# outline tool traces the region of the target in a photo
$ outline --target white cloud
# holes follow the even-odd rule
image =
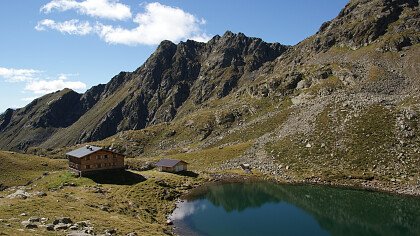
[[[132,16],[130,7],[124,4],[120,4],[118,0],[87,0],[83,1],[67,0],[53,0],[40,8],[41,12],[48,13],[55,9],[59,11],[76,10],[78,13],[95,17],[114,20],[126,20],[131,18]]]
[[[76,77],[80,75],[78,73],[74,74],[66,74],[62,73],[57,75],[58,77],[58,79],[65,80],[69,79],[67,78],[70,77]]]
[[[200,26],[206,23],[204,19],[199,19],[193,15],[178,8],[163,5],[156,2],[145,4],[145,12],[137,14],[133,20],[138,26],[132,29],[128,29],[120,27],[116,27],[109,25],[98,24],[96,27],[97,32],[102,39],[107,42],[113,44],[137,45],[139,44],[154,45],[159,43],[164,40],[170,40],[175,42],[189,38],[201,41],[208,41],[210,37],[201,31]]]
[[[26,84],[25,89],[25,90],[30,91],[36,94],[45,94],[57,91],[62,89],[67,88],[75,90],[82,90],[86,89],[86,85],[82,82],[78,81],[66,81],[62,79],[59,79],[55,80],[42,80],[32,81]]]
[[[198,211],[202,211],[206,209],[206,205],[196,202],[181,202],[179,203],[178,203],[177,207],[174,211],[170,217],[173,220],[181,220],[188,216],[192,215],[193,214]]]
[[[78,81],[70,81],[67,77],[74,76],[78,76],[78,74],[58,74],[55,79],[51,79],[42,71],[34,69],[20,69],[0,67],[0,77],[4,78],[6,82],[15,83],[20,82],[25,84],[23,95],[27,91],[37,94],[41,95],[59,90],[66,88],[82,91],[86,89],[86,84],[82,82]],[[33,100],[34,97],[27,97],[20,100],[25,101]]]
[[[48,28],[56,30],[62,33],[67,33],[73,35],[86,35],[90,33],[91,33],[93,28],[91,27],[89,22],[79,22],[79,20],[75,19],[74,19],[68,21],[60,22],[56,22],[53,20],[49,19],[45,19],[41,21],[35,26],[35,29],[39,31],[43,31],[47,29]]]
[[[1,77],[5,78],[7,82],[22,82],[32,80],[36,78],[42,71],[31,69],[22,69],[8,68],[0,67],[0,77]]]
[[[74,19],[62,22],[57,22],[50,19],[46,19],[39,21],[35,28],[36,30],[41,31],[52,29],[65,33],[76,35],[86,35],[90,33],[96,33],[104,41],[111,44],[121,44],[134,46],[137,45],[155,45],[164,40],[169,40],[175,42],[179,42],[180,40],[191,39],[196,41],[205,42],[209,40],[210,36],[203,31],[202,26],[206,24],[205,19],[199,18],[179,8],[164,5],[157,2],[142,4],[145,12],[139,13],[132,19],[137,26],[133,28],[129,28],[109,24],[105,24],[98,22],[94,25],[86,21],[81,21]],[[40,9],[47,13],[55,9],[62,11],[73,9],[77,9],[82,13],[95,16],[92,12],[98,11],[104,14],[111,5],[115,8],[110,12],[118,11],[118,6],[122,4],[112,0],[87,0],[80,2],[73,0],[53,0]],[[128,13],[127,18],[131,18],[131,12]],[[97,9],[105,9],[103,13]],[[110,14],[106,14],[109,16],[103,18],[110,18]]]

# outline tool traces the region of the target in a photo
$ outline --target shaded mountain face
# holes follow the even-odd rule
[[[272,61],[289,48],[277,43],[267,43],[258,38],[251,38],[239,33],[226,32],[223,36],[216,36],[207,43],[200,43],[192,41],[182,42],[177,45],[168,41],[163,41],[147,61],[134,72],[122,72],[111,79],[110,83],[93,87],[82,95],[68,89],[47,95],[35,100],[24,108],[15,110],[10,109],[0,116],[0,147],[7,149],[25,149],[31,146],[42,145],[46,147],[54,147],[102,139],[124,130],[141,129],[149,125],[173,120],[177,114],[179,109],[184,106],[193,109],[208,100],[222,98],[237,88],[240,83],[250,79],[249,75],[260,68],[264,63]]]

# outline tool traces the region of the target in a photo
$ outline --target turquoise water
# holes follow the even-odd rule
[[[420,235],[420,198],[405,197],[374,192],[334,188],[322,186],[302,186],[280,185],[272,183],[234,183],[210,186],[196,191],[189,199],[179,203],[172,216],[175,227],[175,232],[181,235],[235,236],[258,235],[291,235],[295,236],[304,235],[341,235],[345,236],[355,235],[359,236],[368,235]]]

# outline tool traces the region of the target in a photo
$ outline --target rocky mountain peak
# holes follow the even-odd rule
[[[409,14],[413,20],[409,25],[404,26],[405,30],[400,30],[401,38],[404,31],[418,31],[419,27],[418,17],[412,17],[412,14],[418,14],[419,10],[419,1],[415,0],[352,0],[342,10],[336,18],[330,21],[326,22],[321,26],[319,31],[315,36],[313,47],[316,51],[323,51],[327,50],[333,46],[348,47],[354,50],[361,47],[369,45],[388,33],[394,33],[394,36],[397,36],[395,30],[403,22],[407,24],[407,21],[401,20]],[[405,41],[405,44],[412,44],[418,42],[419,38],[413,39],[403,39],[399,38],[394,41],[400,40]]]

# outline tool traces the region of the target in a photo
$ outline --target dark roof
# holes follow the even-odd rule
[[[103,148],[94,146],[87,145],[87,146],[77,149],[67,153],[65,154],[67,155],[79,158],[89,155],[102,149]]]
[[[178,163],[182,162],[186,164],[189,164],[185,162],[186,161],[171,159],[161,159],[160,161],[156,163],[156,166],[169,167],[173,167],[177,165]]]

